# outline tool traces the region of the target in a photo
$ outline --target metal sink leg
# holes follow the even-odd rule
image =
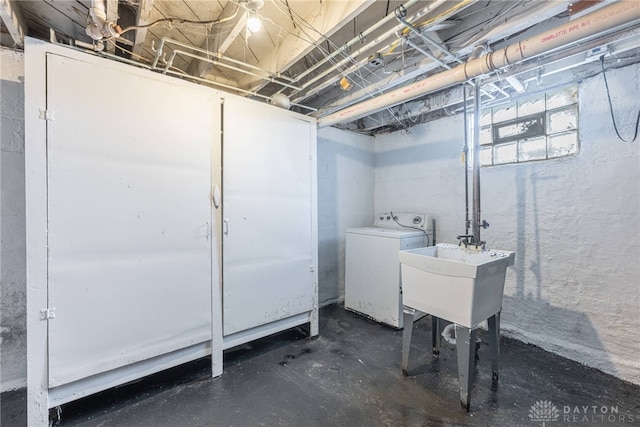
[[[460,401],[462,408],[468,412],[470,408],[470,394],[475,366],[475,351],[477,330],[459,326],[456,329],[456,343],[457,351],[458,373],[460,397]]]
[[[402,371],[405,376],[407,376],[408,368],[408,363],[410,346],[413,327],[413,325],[415,318],[416,310],[408,307],[404,307],[403,312],[403,318],[404,326],[402,342]]]
[[[499,342],[500,330],[500,311],[494,315],[488,318],[488,328],[490,349],[491,353],[492,373],[492,381],[497,382],[499,377],[498,372],[499,362],[500,346]]]

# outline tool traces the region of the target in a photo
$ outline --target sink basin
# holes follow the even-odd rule
[[[484,250],[480,251],[468,250],[457,245],[440,243],[434,246],[402,251],[399,256],[401,264],[403,303],[404,305],[466,327],[472,328],[501,310],[504,287],[506,268],[514,264],[515,252],[499,250]]]

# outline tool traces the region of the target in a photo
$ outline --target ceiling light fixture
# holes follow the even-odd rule
[[[244,1],[247,12],[246,28],[251,34],[258,32],[262,28],[262,23],[259,16],[257,12],[260,9],[264,6],[264,0],[248,0]]]
[[[262,25],[257,13],[258,12],[249,12],[246,24],[247,28],[251,33],[255,33],[259,31],[260,30]]]

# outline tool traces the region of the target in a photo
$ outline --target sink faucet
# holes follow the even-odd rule
[[[474,241],[474,235],[470,234],[465,234],[463,235],[459,235],[456,237],[459,242],[459,246],[463,244],[466,246],[468,244]]]
[[[463,245],[467,248],[471,247],[476,250],[480,249],[484,250],[486,242],[482,241],[476,241],[475,236],[471,234],[466,234],[462,235],[458,235],[457,238],[459,241],[459,246]]]

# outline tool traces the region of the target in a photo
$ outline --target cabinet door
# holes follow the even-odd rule
[[[228,97],[224,102],[223,173],[223,323],[225,336],[312,310],[315,290],[312,269],[312,207],[311,152],[312,124],[288,111],[267,105],[235,97]]]
[[[47,61],[47,108],[55,117],[47,123],[48,191],[48,289],[49,307],[55,308],[55,318],[49,321],[49,386],[54,387],[209,340],[211,336],[211,188],[211,143],[220,123],[214,112],[215,101],[209,94],[136,74],[128,74],[121,69],[98,65],[50,54]]]

